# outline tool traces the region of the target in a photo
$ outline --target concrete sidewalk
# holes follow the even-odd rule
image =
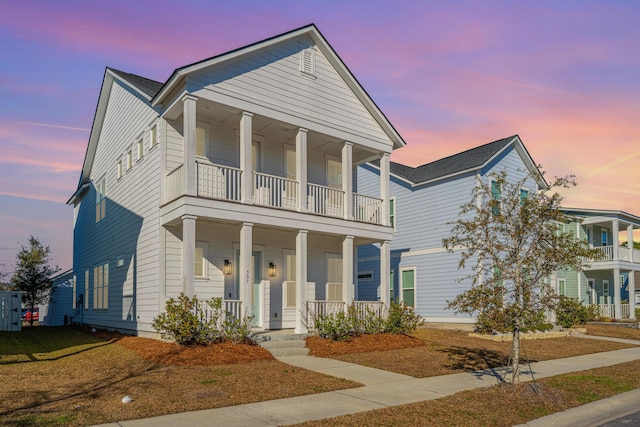
[[[441,398],[462,391],[491,386],[498,383],[496,372],[491,370],[426,378],[415,378],[339,361],[308,356],[292,356],[281,358],[283,362],[331,375],[357,381],[366,385],[357,388],[213,409],[180,413],[145,419],[125,421],[104,425],[129,427],[164,426],[274,426],[292,424],[417,402]],[[524,375],[533,374],[536,379],[611,365],[640,359],[640,347],[540,362],[531,364],[531,372],[525,370]],[[577,411],[569,416],[576,420],[584,411]],[[578,420],[575,425],[586,425]],[[566,425],[562,424],[545,424],[550,425]]]

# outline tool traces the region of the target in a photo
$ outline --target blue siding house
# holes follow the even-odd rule
[[[489,184],[490,174],[494,172],[506,171],[509,179],[516,182],[528,176],[524,191],[538,191],[548,186],[519,137],[514,135],[415,168],[392,162],[390,166],[390,212],[394,235],[391,241],[390,298],[415,307],[417,313],[429,322],[472,322],[474,319],[457,316],[446,308],[447,302],[470,287],[470,281],[458,281],[470,271],[457,269],[460,258],[459,252],[449,253],[442,247],[442,240],[450,236],[452,225],[448,223],[457,219],[462,205],[470,201],[474,187],[481,181]],[[358,247],[357,300],[385,300],[380,294],[379,244]],[[357,173],[358,192],[366,192],[373,188],[379,180],[380,167],[375,161],[359,167]]]

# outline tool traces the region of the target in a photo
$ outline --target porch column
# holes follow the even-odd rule
[[[243,314],[247,314],[250,312],[251,304],[251,296],[252,286],[251,279],[252,257],[252,223],[243,223],[240,232],[240,248],[238,273],[239,293],[239,298],[242,302],[242,308]]]
[[[635,311],[636,306],[635,301],[635,271],[629,271],[628,281],[629,291],[628,290],[629,299],[630,319],[636,320]]]
[[[353,270],[354,268],[353,258],[354,240],[354,236],[344,236],[342,247],[342,257],[343,255],[342,266],[343,292],[343,300],[347,306],[354,301]]]
[[[383,241],[380,245],[380,300],[387,308],[390,304],[390,241]]]
[[[344,205],[343,214],[345,219],[349,220],[353,219],[353,162],[352,157],[353,143],[345,141],[342,150],[342,157],[341,161],[342,173],[342,187],[344,194],[343,207]]]
[[[582,302],[582,285],[581,281],[582,273],[581,271],[578,271],[577,276],[577,299]],[[577,240],[581,240],[581,226],[579,221],[576,221],[576,238]]]
[[[196,228],[196,221],[197,217],[192,215],[182,215],[182,263],[183,291],[190,298],[194,296],[195,290],[194,280],[195,278],[195,260]]]
[[[640,260],[634,260],[633,258],[634,254],[633,233],[633,224],[629,224],[627,228],[627,241],[629,253],[629,261],[632,262],[636,262],[640,261]]]
[[[615,310],[614,317],[616,319],[622,319],[621,312],[621,293],[620,270],[618,267],[613,269],[614,278],[613,282],[614,290],[614,312]]]
[[[240,168],[242,172],[241,185],[241,202],[247,204],[252,204],[253,184],[252,157],[252,120],[253,114],[248,112],[243,112],[240,121]]]
[[[612,252],[613,260],[619,260],[619,225],[618,220],[613,220],[612,223]]]
[[[390,153],[384,153],[380,159],[380,197],[382,200],[382,207],[381,211],[382,217],[382,224],[386,226],[390,226],[389,210],[390,198],[389,184],[390,176]]]
[[[187,93],[182,99],[183,105],[183,134],[184,138],[183,159],[183,163],[185,182],[185,190],[184,194],[190,196],[196,196],[196,165],[195,161],[196,131],[196,97]]]
[[[299,184],[298,193],[298,201],[297,210],[303,213],[307,212],[308,208],[307,185],[307,135],[308,133],[307,129],[299,128],[296,137],[296,176]]]
[[[296,323],[294,333],[299,334],[304,334],[308,332],[307,325],[307,266],[307,244],[308,230],[298,230],[296,238]]]

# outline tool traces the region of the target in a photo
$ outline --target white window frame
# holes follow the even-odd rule
[[[96,193],[96,223],[101,222],[106,216],[106,176],[101,177],[94,185]]]
[[[297,298],[296,279],[295,277],[291,278],[288,273],[289,269],[288,260],[290,256],[294,256],[294,272],[296,267],[295,264],[296,251],[291,249],[284,249],[283,252],[283,309],[295,309],[297,305]],[[293,301],[290,301],[289,294],[290,289],[291,285],[293,288]]]
[[[296,164],[296,153],[295,146],[286,144],[284,146],[284,177],[288,179],[295,180],[297,179],[296,170],[297,165]],[[293,167],[293,171],[289,170],[289,153],[293,153],[293,158],[294,162]]]
[[[406,266],[404,267],[400,267],[399,282],[399,300],[403,303],[405,303],[404,294],[405,290],[403,280],[403,273],[406,271],[413,271],[413,288],[406,288],[409,289],[413,289],[413,303],[412,307],[416,308],[417,296],[417,266]]]
[[[158,141],[157,124],[153,124],[150,128],[149,133],[149,149],[150,149],[157,145]]]
[[[133,164],[133,149],[134,148],[130,147],[127,152],[125,156],[126,156],[126,171],[128,171],[132,168]]]
[[[610,287],[610,283],[608,279],[603,279],[602,282],[602,290],[603,298],[605,302],[605,304],[610,304],[610,292],[611,288]]]
[[[107,310],[108,306],[109,292],[108,293],[109,283],[109,262],[107,261],[94,266],[94,281],[93,285],[94,291],[94,309]]]
[[[609,229],[607,228],[602,227],[601,230],[601,246],[608,246],[609,244]]]
[[[343,297],[344,293],[342,277],[342,265],[343,259],[342,254],[334,253],[325,253],[325,268],[326,272],[325,299],[328,301],[343,301]],[[329,263],[329,259],[334,259],[340,262],[340,266],[337,272],[336,272],[338,276],[336,281],[331,281]],[[329,297],[333,295],[334,299]]]
[[[144,143],[143,136],[140,136],[138,139],[136,145],[137,143],[136,149],[137,147],[137,161],[139,161],[143,158],[144,154]]]
[[[194,254],[194,278],[200,280],[208,280],[208,255],[209,243],[204,241],[196,241],[195,249]],[[198,275],[197,267],[198,259],[198,249],[202,249],[202,275]]]
[[[391,211],[391,206],[389,206],[389,219],[392,226],[394,233],[397,229],[397,201],[396,196],[391,196],[389,199],[390,205],[392,202],[393,206],[393,214]]]
[[[85,291],[83,299],[84,303],[84,308],[87,309],[89,308],[89,296],[90,276],[90,272],[89,270],[85,270]]]
[[[73,297],[72,304],[72,309],[74,310],[76,309],[77,299],[77,286],[76,275],[73,275],[72,292],[72,299]]]
[[[117,164],[117,179],[119,180],[123,175],[123,169],[122,158],[119,158]]]
[[[342,177],[342,163],[341,158],[331,155],[326,154],[325,157],[325,166],[326,186],[333,189],[342,190],[343,181],[344,177]],[[337,186],[331,183],[329,171],[330,171],[329,162],[335,162],[340,164],[339,172],[338,176],[340,177],[340,184],[341,185]]]
[[[558,279],[558,294],[563,296],[567,296],[567,290],[566,283],[566,279],[562,278],[563,279]]]
[[[198,158],[207,158],[209,150],[209,137],[210,127],[209,123],[205,122],[197,121],[196,126],[195,156]],[[198,130],[202,130],[204,139],[202,143],[203,143],[202,150],[202,154],[198,154]]]

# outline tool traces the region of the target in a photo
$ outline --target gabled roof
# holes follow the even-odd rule
[[[416,167],[412,167],[393,162],[390,163],[390,171],[392,175],[409,182],[415,186],[482,169],[510,146],[514,146],[531,172],[536,178],[541,188],[547,188],[547,184],[530,155],[517,134],[481,146]],[[379,161],[374,161],[374,165],[379,167]]]
[[[151,99],[157,95],[157,94],[163,86],[163,83],[162,83],[149,79],[133,74],[124,72],[113,68],[108,69],[137,88]]]

